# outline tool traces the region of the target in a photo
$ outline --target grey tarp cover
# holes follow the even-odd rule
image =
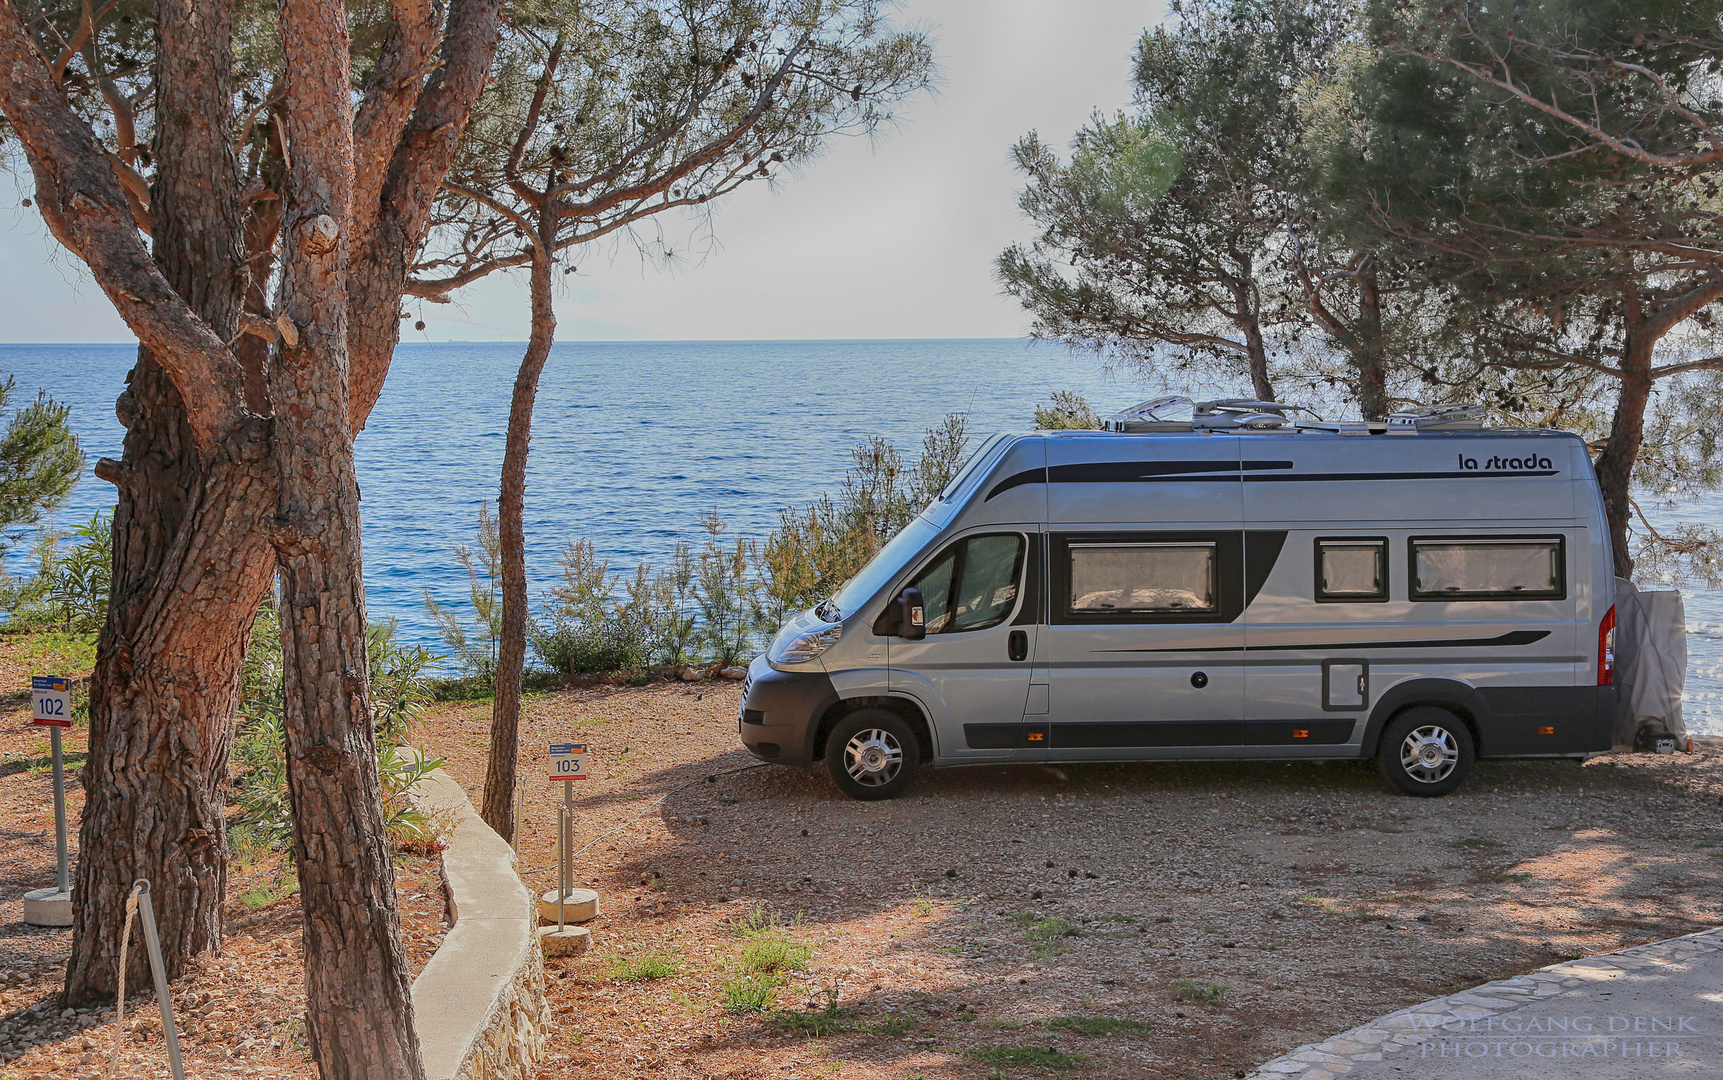
[[[1616,578],[1616,678],[1620,699],[1614,741],[1618,747],[1631,745],[1638,730],[1647,723],[1656,724],[1683,741],[1687,734],[1682,716],[1681,703],[1687,664],[1684,606],[1679,591],[1640,591],[1628,580]]]

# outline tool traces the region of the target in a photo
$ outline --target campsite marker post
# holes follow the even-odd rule
[[[69,679],[62,676],[32,676],[32,724],[49,728],[56,825],[56,887],[49,889],[38,889],[25,894],[24,901],[24,920],[32,925],[53,926],[68,926],[72,924],[71,890],[69,875],[68,841],[62,748],[62,729],[72,726],[72,708]]]

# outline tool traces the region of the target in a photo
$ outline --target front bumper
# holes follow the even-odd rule
[[[813,744],[819,721],[839,698],[830,677],[823,671],[781,671],[773,668],[761,654],[750,665],[738,718],[739,736],[744,747],[761,761],[794,766],[807,766],[813,763]]]

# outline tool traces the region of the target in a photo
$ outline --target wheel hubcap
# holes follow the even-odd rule
[[[1452,733],[1442,726],[1428,725],[1410,732],[1402,744],[1400,758],[1405,772],[1414,779],[1424,783],[1437,783],[1447,778],[1456,768],[1459,758],[1458,745]]]
[[[903,749],[892,732],[881,729],[866,729],[854,734],[844,748],[846,772],[858,784],[873,787],[882,786],[892,781],[900,773],[903,762]]]

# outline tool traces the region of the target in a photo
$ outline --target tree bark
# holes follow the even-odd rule
[[[491,738],[484,785],[482,818],[507,841],[513,838],[515,826],[513,792],[517,776],[518,734],[528,614],[524,542],[524,491],[533,412],[539,380],[555,338],[556,321],[552,299],[552,280],[557,220],[548,198],[540,213],[531,269],[530,288],[532,313],[530,339],[514,384],[499,494],[498,522],[503,599]]]
[[[1628,537],[1632,508],[1630,499],[1633,470],[1644,438],[1644,420],[1653,386],[1651,353],[1656,340],[1645,331],[1644,320],[1634,299],[1629,299],[1626,336],[1617,401],[1605,447],[1595,464],[1610,532],[1615,572],[1618,577],[1631,578],[1634,564]]]
[[[1258,401],[1275,401],[1275,385],[1268,377],[1268,349],[1263,341],[1263,326],[1252,313],[1244,322],[1244,353],[1251,366],[1251,393],[1255,394]]]
[[[144,348],[116,410],[127,431],[122,462],[101,461],[97,473],[117,486],[111,597],[92,684],[90,749],[75,891],[73,946],[67,969],[66,996],[78,1004],[112,997],[116,988],[118,939],[125,896],[137,878],[150,879],[170,978],[191,958],[220,947],[226,866],[225,805],[226,772],[243,650],[258,602],[268,588],[274,558],[256,530],[269,509],[267,463],[261,423],[248,421],[207,454],[198,449],[181,395],[153,352]],[[205,0],[168,0],[158,7],[158,170],[151,196],[152,257],[167,283],[216,334],[231,334],[237,324],[244,283],[234,264],[239,244],[239,167],[227,136],[232,124],[231,7]],[[138,986],[148,975],[141,950],[133,949],[126,978]]]
[[[294,850],[302,895],[308,1036],[322,1075],[328,1080],[421,1078],[423,1071],[396,905],[392,851],[386,834],[367,681],[366,628],[358,490],[352,453],[347,345],[347,270],[354,164],[347,16],[340,0],[285,0],[279,13],[287,75],[288,169],[279,310],[297,332],[284,333],[271,373],[271,396],[278,409],[273,444],[278,497],[273,532],[280,568],[287,772],[294,809]]]
[[[1358,399],[1362,418],[1368,421],[1384,421],[1391,409],[1386,386],[1386,362],[1379,280],[1373,260],[1366,260],[1359,272],[1357,280],[1359,291],[1359,322],[1354,335],[1356,340],[1352,355],[1358,374]]]

